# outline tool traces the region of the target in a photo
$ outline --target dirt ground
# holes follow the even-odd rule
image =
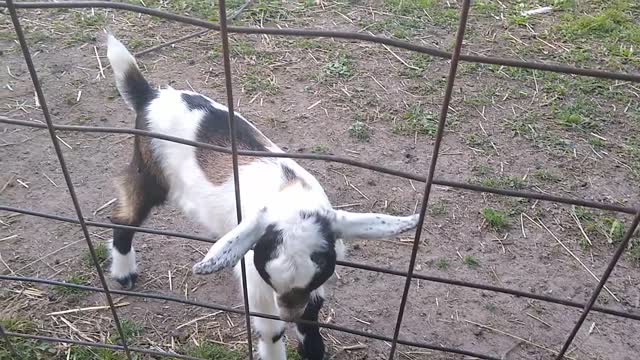
[[[640,174],[640,86],[636,84],[473,64],[461,64],[435,177],[502,188],[521,189],[635,207],[640,206],[638,181]],[[286,151],[335,154],[426,176],[449,62],[364,42],[265,36],[231,35],[234,93],[237,109]],[[585,303],[632,218],[618,214],[434,186],[417,261],[417,273],[506,287]],[[135,52],[198,30],[192,27],[112,9],[19,11],[55,124],[133,127],[133,116],[116,92],[110,69],[99,70],[106,64],[106,49],[99,36],[106,26]],[[633,1],[474,1],[464,53],[566,63],[578,66],[631,72],[640,69],[640,9]],[[550,359],[559,350],[581,311],[523,298],[424,281],[413,281],[401,331],[402,339],[459,348],[508,359]],[[451,51],[460,2],[421,0],[324,1],[321,7],[308,2],[256,1],[234,24],[359,31],[394,37]],[[0,272],[100,286],[80,230],[76,225],[0,211]],[[0,204],[70,217],[76,217],[47,131],[0,124]],[[115,330],[108,309],[49,315],[57,311],[105,305],[104,296],[32,284],[2,281],[0,288],[0,319],[10,329],[88,341],[112,341]],[[183,325],[212,311],[169,302],[117,296],[118,313],[132,330],[130,341],[140,347],[177,351],[213,340],[243,351],[247,337],[242,316],[221,314]],[[139,233],[135,240],[141,274],[136,289],[231,306],[241,306],[241,296],[229,271],[209,277],[192,276],[191,267],[209,247],[205,243]],[[340,266],[330,285],[321,321],[392,337],[405,279]],[[58,133],[85,217],[107,223],[114,192],[111,179],[128,162],[133,141],[129,135]],[[334,163],[300,161],[325,187],[334,205],[350,210],[408,214],[419,208],[423,184]],[[224,81],[219,34],[212,33],[138,58],[152,83],[199,91],[224,103]],[[19,120],[44,121],[7,12],[0,10],[0,115]],[[570,359],[637,359],[640,352],[640,322],[592,312],[566,355]],[[640,314],[640,239],[634,238],[598,300],[599,305]],[[348,242],[349,260],[406,272],[412,244],[410,233],[404,239]],[[386,359],[390,344],[334,331],[322,330],[334,359]],[[156,210],[144,226],[204,235],[171,206]],[[202,0],[178,0],[144,5],[215,20],[215,7]],[[114,354],[82,356],[67,345],[49,344],[39,353],[42,358],[115,359]],[[465,359],[461,356],[400,346],[396,359]],[[111,232],[91,227],[92,238],[103,254]],[[549,13],[523,17],[520,11],[551,4],[556,7]]]

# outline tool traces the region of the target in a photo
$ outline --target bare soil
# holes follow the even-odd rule
[[[638,84],[461,64],[435,177],[546,193],[639,207],[637,134],[640,126]],[[236,108],[288,152],[330,153],[426,176],[433,147],[433,132],[443,94],[449,62],[373,44],[338,40],[231,35]],[[631,217],[577,208],[578,219],[593,245],[588,244],[569,206],[492,195],[434,186],[415,270],[419,273],[510,288],[586,303],[597,282],[585,269],[600,277],[612,255],[621,230],[631,223]],[[199,29],[116,10],[19,11],[55,124],[132,127],[134,118],[117,94],[110,69],[99,70],[107,62],[100,29],[108,27],[135,52]],[[401,338],[474,351],[508,359],[550,359],[558,352],[581,310],[523,298],[431,282],[413,280],[401,332]],[[376,28],[375,21],[416,17],[395,13],[380,1],[327,2],[321,7],[285,1],[281,13],[260,5],[243,15],[236,24],[362,31],[391,36],[393,31],[409,31],[408,40],[450,51],[457,17],[448,18],[446,11],[459,11],[455,1],[437,3],[438,12],[420,15],[419,26]],[[100,285],[95,271],[87,261],[87,246],[77,225],[0,211],[0,272],[66,281],[84,275],[91,285]],[[47,131],[0,124],[0,204],[70,217],[76,217]],[[174,295],[229,306],[241,306],[241,296],[230,272],[207,277],[194,277],[189,270],[208,248],[206,243],[139,233],[135,241],[141,273],[136,290]],[[36,324],[35,333],[92,341],[106,341],[115,331],[108,309],[49,316],[54,311],[105,305],[103,294],[67,294],[48,286],[3,281],[0,290],[0,319],[28,319]],[[247,337],[242,315],[219,314],[187,326],[179,326],[213,311],[169,302],[116,296],[120,316],[144,328],[133,341],[139,347],[168,350],[210,339],[242,350]],[[321,321],[392,337],[404,284],[402,277],[340,267],[330,285]],[[567,60],[578,45],[553,36],[563,14],[556,11],[519,26],[500,16],[516,8],[515,2],[505,2],[508,9],[472,12],[464,52],[545,61]],[[108,223],[109,206],[100,208],[116,196],[110,179],[126,165],[134,139],[127,135],[58,132],[85,218]],[[407,214],[419,208],[424,184],[334,163],[300,161],[325,187],[334,205],[351,210]],[[155,84],[195,90],[224,102],[224,81],[219,34],[214,33],[139,57],[147,78]],[[0,115],[22,120],[44,121],[7,12],[0,12]],[[640,322],[592,312],[578,334],[566,358],[632,360],[640,353]],[[640,314],[640,254],[631,246],[606,284],[616,298],[603,290],[597,304]],[[411,235],[383,242],[355,241],[348,244],[350,260],[406,272],[413,240]],[[334,331],[322,330],[334,359],[387,359],[390,344]],[[156,209],[144,226],[205,235],[173,207]],[[571,60],[575,65],[637,72],[637,56],[629,61]],[[464,359],[460,356],[401,346],[397,359]],[[489,208],[504,212],[505,224],[493,226],[482,212]],[[111,232],[91,227],[92,241],[106,245]],[[56,344],[51,358],[66,358],[69,346]],[[577,118],[563,110],[581,115],[577,126],[566,126]],[[352,128],[357,121],[366,124],[362,132]],[[412,118],[418,118],[418,128],[409,127]]]

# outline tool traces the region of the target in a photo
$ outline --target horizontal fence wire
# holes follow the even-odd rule
[[[513,289],[459,280],[444,278],[417,273],[412,276],[416,279],[480,290],[495,292],[547,302],[581,309],[585,308],[586,304],[567,300],[550,296],[535,294]],[[146,228],[127,226],[116,224],[86,221],[87,225],[101,228],[124,229],[133,230],[145,233],[163,235],[214,243],[214,240],[203,238],[196,236]],[[407,277],[407,272],[366,264],[343,260],[337,260],[337,264],[344,267],[387,274],[404,277]],[[77,219],[70,218],[7,206],[0,205],[0,211],[5,211],[24,214],[28,215],[77,224]],[[640,313],[627,312],[599,306],[593,306],[594,311],[619,317],[640,321]]]
[[[169,301],[194,306],[237,314],[245,314],[244,311],[227,306],[200,302],[168,296],[160,294],[146,293],[114,289],[110,289],[110,293],[121,295]],[[60,286],[96,292],[104,292],[103,288],[84,285],[80,285],[52,280],[14,276],[0,275],[0,280],[8,281],[29,282]],[[441,346],[427,343],[399,339],[397,343],[409,346],[464,355],[471,356],[483,359],[499,359],[493,356],[481,354],[469,351]],[[304,320],[300,320],[295,323],[313,325],[332,330],[340,331],[354,335],[378,340],[391,342],[393,339],[390,337],[353,329],[333,324]],[[253,312],[249,312],[249,316],[275,320],[280,320],[278,317],[268,314]]]
[[[28,334],[12,332],[5,332],[6,337],[12,337],[49,342],[62,343],[77,345],[96,348],[101,348],[121,351],[125,350],[123,346],[97,342],[90,342],[64,338]],[[202,358],[161,351],[157,351],[141,348],[128,346],[128,350],[133,353],[138,353],[156,356],[193,360],[209,360]],[[28,360],[32,359],[24,359]]]
[[[413,51],[445,59],[451,59],[451,53],[431,47],[422,46],[399,40],[384,37],[353,32],[263,27],[258,28],[250,27],[228,26],[229,33],[278,35],[285,36],[315,37],[332,38],[350,40],[357,40],[382,44]],[[102,1],[67,1],[63,2],[20,2],[15,4],[16,8],[33,9],[81,8],[107,8],[124,10],[152,16],[214,30],[221,30],[219,25],[207,21],[154,9],[126,3]],[[640,82],[640,73],[625,73],[573,67],[560,64],[551,64],[475,55],[462,54],[459,59],[468,62],[524,68],[607,79]],[[6,7],[6,2],[0,2],[0,7]]]
[[[516,190],[502,189],[444,179],[434,178],[433,183],[437,185],[460,189],[499,195],[567,204],[623,213],[632,215],[636,213],[638,209],[613,204],[533,192]],[[238,155],[243,156],[319,160],[343,164],[361,168],[420,182],[426,182],[426,178],[420,175],[355,160],[349,158],[331,155],[324,155],[308,153],[277,153],[261,151],[237,150]],[[169,141],[227,154],[231,154],[231,149],[154,132],[130,128],[104,127],[65,125],[54,125],[55,129],[62,131],[93,133],[104,133],[137,135]],[[42,129],[47,129],[46,125],[38,122],[12,119],[4,116],[0,116],[0,123],[16,125]]]
[[[145,136],[166,140],[233,155],[236,197],[239,204],[239,192],[237,172],[237,156],[278,157],[329,161],[363,168],[426,183],[420,219],[414,242],[408,271],[404,272],[346,261],[339,261],[338,265],[405,277],[406,282],[393,338],[369,333],[336,325],[305,321],[298,322],[392,343],[389,358],[393,358],[396,344],[404,345],[469,356],[484,359],[499,359],[490,355],[478,354],[470,351],[399,339],[399,333],[411,279],[421,279],[434,282],[513,295],[582,309],[582,313],[559,352],[555,352],[557,359],[562,359],[589,313],[593,311],[640,321],[640,315],[596,306],[595,302],[640,222],[640,210],[611,204],[523,191],[499,189],[434,178],[435,167],[439,151],[438,144],[442,141],[447,112],[458,61],[463,61],[524,68],[623,81],[640,82],[640,73],[623,73],[573,67],[564,65],[460,54],[470,1],[464,0],[459,23],[459,30],[454,54],[433,48],[421,46],[398,40],[360,33],[336,31],[226,26],[224,0],[219,0],[221,19],[220,25],[193,18],[130,4],[101,1],[70,1],[58,3],[32,2],[14,3],[10,0],[0,3],[0,7],[8,7],[40,102],[45,118],[46,124],[11,119],[0,116],[0,123],[31,127],[49,130],[78,218],[74,219],[35,211],[0,205],[0,210],[21,213],[81,225],[99,275],[103,274],[94,253],[87,226],[128,229],[140,232],[177,237],[211,243],[216,241],[200,236],[139,227],[88,221],[83,217],[54,132],[61,131],[96,132]],[[331,155],[303,154],[286,154],[238,150],[234,146],[235,136],[234,132],[232,91],[227,33],[233,33],[335,38],[347,40],[357,40],[388,45],[451,60],[451,69],[429,172],[427,177]],[[67,8],[108,8],[124,10],[171,20],[212,30],[221,30],[224,50],[226,88],[229,108],[232,149],[187,140],[165,135],[134,129],[56,125],[51,121],[42,90],[34,68],[15,13],[16,8],[32,9]],[[633,222],[610,260],[604,273],[586,304],[504,288],[430,276],[414,273],[415,259],[432,184],[473,191],[582,206],[635,215]],[[121,336],[120,322],[110,297],[110,293],[169,301],[245,315],[247,321],[249,353],[251,358],[250,316],[279,319],[271,315],[250,312],[246,306],[244,311],[220,305],[203,303],[157,294],[112,289],[108,288],[103,276],[100,276],[102,288],[20,276],[10,276],[0,275],[0,280],[37,283],[64,286],[106,294],[118,332]],[[10,332],[0,327],[0,334],[7,343],[9,349],[15,353],[9,338],[13,337],[123,350],[131,360],[129,351],[185,359],[200,359],[188,356],[130,347],[123,341],[122,345],[105,344]],[[247,304],[246,283],[243,279],[244,304]]]

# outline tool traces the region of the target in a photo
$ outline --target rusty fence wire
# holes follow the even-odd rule
[[[425,183],[420,211],[419,224],[416,230],[408,270],[404,272],[348,261],[339,261],[338,265],[404,277],[405,283],[392,338],[335,325],[306,321],[300,322],[368,338],[390,342],[391,346],[388,358],[393,360],[398,344],[484,359],[499,360],[500,356],[477,353],[471,350],[446,347],[435,344],[405,340],[399,336],[412,278],[473,289],[490,291],[582,309],[581,315],[566,338],[561,349],[555,352],[555,359],[562,359],[591,311],[640,321],[640,313],[612,309],[595,305],[596,300],[628,244],[640,220],[640,208],[630,208],[608,203],[524,191],[500,189],[462,183],[434,177],[459,61],[500,65],[640,83],[640,73],[623,73],[573,67],[569,66],[465,54],[461,53],[471,0],[463,0],[453,53],[388,38],[352,32],[282,28],[263,28],[227,26],[225,0],[218,0],[220,24],[216,24],[202,20],[126,3],[103,1],[27,2],[0,1],[0,7],[7,8],[42,110],[45,123],[17,120],[0,116],[0,123],[48,130],[76,213],[76,219],[0,204],[0,211],[8,211],[80,225],[102,287],[79,285],[46,279],[12,275],[0,275],[0,280],[10,282],[25,282],[59,286],[104,293],[106,297],[119,337],[119,345],[10,332],[0,327],[0,336],[14,357],[19,358],[11,339],[15,337],[125,351],[126,359],[133,360],[132,353],[140,353],[154,356],[203,360],[198,358],[174,353],[128,346],[111,294],[162,300],[244,315],[247,328],[248,356],[253,359],[250,316],[278,319],[271,315],[252,312],[248,308],[245,267],[242,262],[242,275],[244,310],[227,306],[200,302],[160,294],[110,289],[97,259],[88,228],[93,227],[134,230],[138,232],[163,235],[212,243],[212,239],[188,234],[85,220],[56,133],[57,131],[117,133],[152,137],[232,155],[236,199],[237,219],[241,220],[238,168],[238,156],[280,157],[329,161],[367,169]],[[428,173],[424,176],[331,155],[274,153],[236,149],[236,141],[228,33],[261,34],[307,37],[321,37],[364,41],[392,46],[450,60],[450,66]],[[224,68],[231,137],[231,149],[142,130],[105,127],[54,125],[22,28],[16,9],[52,9],[56,8],[110,8],[144,14],[205,28],[197,33],[175,40],[170,43],[201,35],[210,30],[219,31],[222,39]],[[587,302],[583,303],[506,288],[415,273],[415,264],[430,194],[434,184],[458,189],[575,205],[634,215],[633,222],[624,235]]]

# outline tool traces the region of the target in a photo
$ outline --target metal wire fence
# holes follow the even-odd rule
[[[19,358],[10,338],[22,338],[120,350],[131,360],[133,352],[156,356],[189,359],[199,358],[179,354],[128,346],[112,297],[113,294],[162,300],[245,315],[249,358],[253,359],[250,316],[278,319],[271,315],[251,312],[248,306],[244,263],[242,269],[244,310],[216,304],[205,303],[159,294],[110,289],[100,266],[88,228],[93,227],[133,230],[144,233],[156,234],[212,243],[211,239],[188,234],[85,220],[56,133],[62,131],[117,133],[151,137],[211,150],[232,155],[236,202],[240,205],[238,174],[238,156],[277,157],[318,160],[340,163],[388,174],[425,183],[419,220],[413,243],[408,270],[404,272],[348,261],[338,261],[341,266],[388,274],[406,278],[392,338],[331,324],[303,321],[299,322],[392,343],[388,359],[394,358],[398,344],[485,359],[500,359],[497,355],[482,354],[469,350],[446,347],[431,343],[411,341],[399,337],[412,278],[439,283],[512,295],[582,309],[582,313],[554,358],[562,359],[587,317],[592,311],[640,321],[640,314],[612,309],[595,305],[596,300],[628,244],[640,220],[640,208],[629,208],[612,204],[524,191],[498,189],[435,178],[434,176],[459,62],[464,61],[517,67],[600,78],[614,79],[640,83],[640,74],[612,72],[536,62],[461,54],[471,0],[463,0],[453,53],[388,38],[351,32],[281,28],[262,28],[227,26],[225,0],[219,0],[220,24],[213,23],[189,17],[125,3],[101,1],[35,2],[17,2],[6,0],[0,6],[8,9],[46,124],[17,120],[0,116],[0,123],[45,129],[49,132],[77,217],[71,218],[0,204],[0,210],[20,213],[80,225],[100,281],[101,287],[85,286],[50,280],[12,275],[0,275],[0,280],[47,284],[104,293],[108,302],[119,337],[120,345],[97,343],[5,331],[0,325],[0,333],[14,357]],[[451,60],[450,67],[427,177],[337,156],[310,154],[288,154],[238,150],[236,144],[228,33],[263,34],[286,36],[319,37],[358,40],[388,45]],[[54,124],[21,25],[16,9],[50,9],[54,8],[111,8],[149,15],[220,32],[222,40],[227,99],[232,143],[230,149],[137,129],[59,125]],[[431,276],[415,273],[415,265],[430,195],[433,184],[459,189],[583,206],[634,215],[633,222],[624,235],[587,302],[583,303],[506,288]],[[238,222],[241,218],[240,207],[236,205]]]

